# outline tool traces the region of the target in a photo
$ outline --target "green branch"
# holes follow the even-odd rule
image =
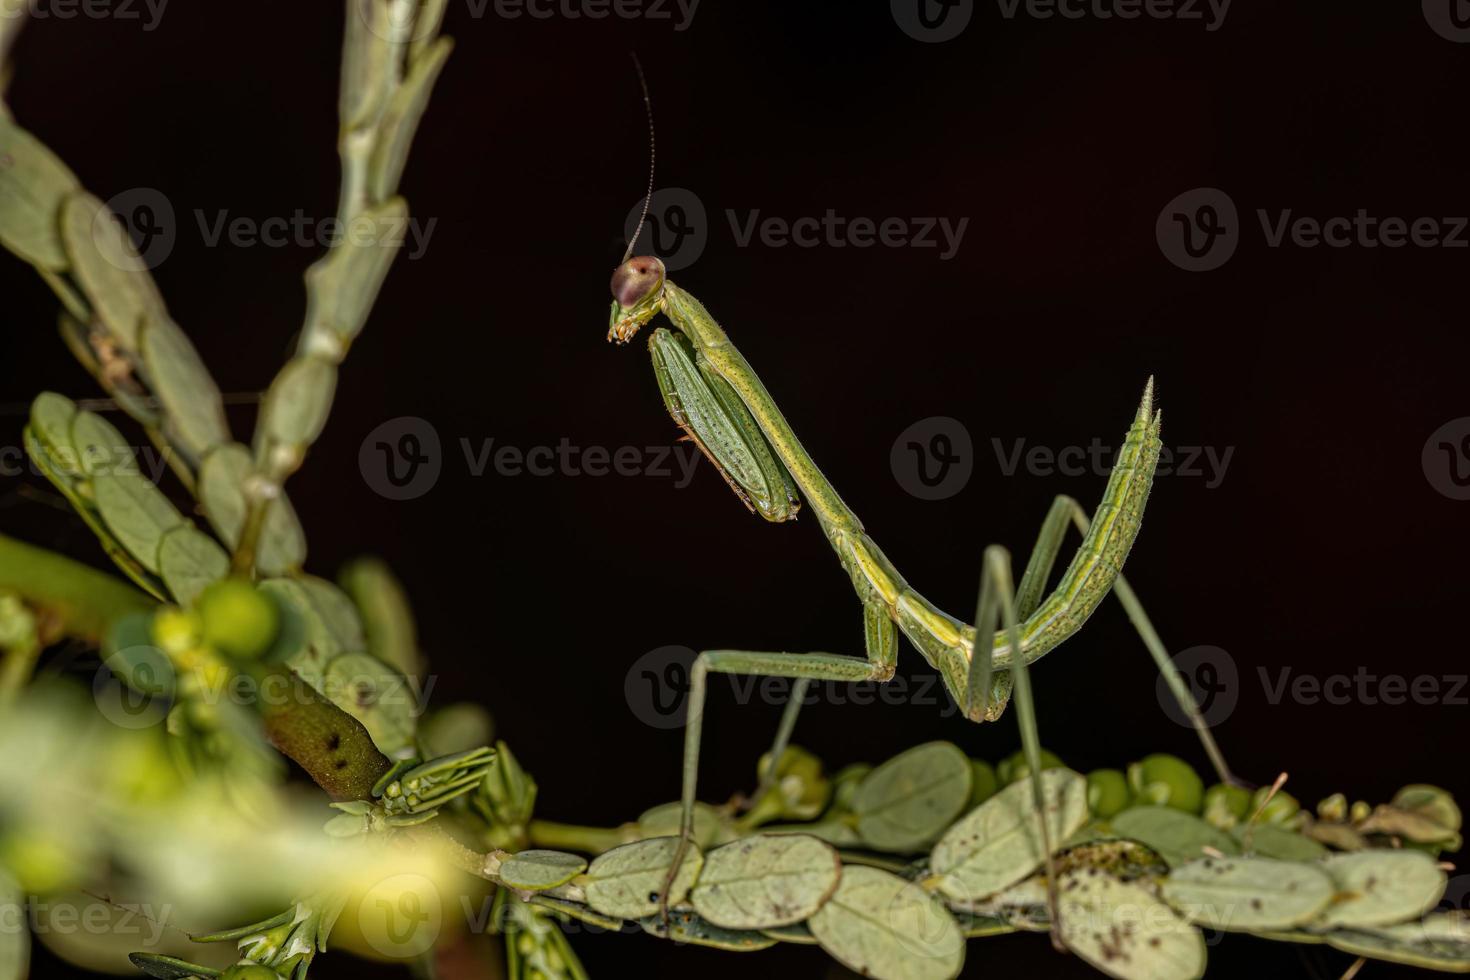
[[[155,608],[156,602],[139,590],[108,574],[55,553],[0,535],[0,590],[13,592],[42,614],[42,638],[73,637],[98,645],[111,623],[125,615]]]

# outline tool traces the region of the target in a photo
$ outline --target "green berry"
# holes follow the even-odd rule
[[[1198,774],[1184,761],[1170,754],[1156,753],[1132,764],[1128,770],[1128,780],[1135,794],[1141,801],[1170,807],[1189,813],[1199,813],[1203,800],[1204,785]]]
[[[152,635],[159,648],[171,657],[178,657],[198,645],[201,641],[203,625],[198,614],[192,611],[175,608],[164,608],[157,613],[152,622]]]
[[[1284,824],[1293,818],[1300,810],[1300,803],[1289,794],[1278,790],[1269,800],[1259,818],[1260,822],[1272,824]],[[1260,787],[1253,796],[1251,810],[1253,814],[1270,793],[1270,787]]]
[[[1348,814],[1348,803],[1345,796],[1339,792],[1319,801],[1317,808],[1318,819],[1329,822],[1344,822]]]
[[[996,771],[989,763],[982,760],[972,759],[972,792],[969,806],[973,808],[994,795],[999,786]]]
[[[1009,785],[1028,777],[1030,773],[1030,768],[1026,760],[1024,750],[1019,750],[1000,762],[997,768],[997,774],[1001,783]],[[1065,768],[1065,765],[1059,757],[1047,750],[1040,749],[1041,769]]]
[[[274,601],[247,582],[239,579],[227,579],[210,585],[198,599],[196,609],[202,619],[204,640],[217,650],[240,659],[257,659],[270,648],[277,634],[280,616]]]
[[[1127,781],[1123,773],[1115,769],[1098,769],[1087,774],[1087,800],[1090,811],[1094,817],[1102,819],[1110,818],[1127,807],[1131,799],[1131,795]]]
[[[1242,787],[1225,784],[1215,784],[1205,792],[1203,806],[1203,816],[1205,820],[1218,828],[1227,830],[1237,825],[1248,817],[1251,810],[1251,793]]]

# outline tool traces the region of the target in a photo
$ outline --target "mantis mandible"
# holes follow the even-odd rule
[[[999,545],[985,547],[974,627],[942,611],[909,586],[814,462],[757,374],[702,303],[669,280],[662,262],[653,256],[631,257],[637,231],[613,276],[608,341],[626,345],[658,313],[673,326],[654,329],[648,341],[658,384],[671,417],[707,456],[748,509],[775,523],[794,518],[804,497],[848,576],[863,607],[866,657],[714,649],[700,653],[691,668],[683,763],[681,841],[670,882],[691,839],[708,673],[784,677],[794,681],[757,798],[764,791],[789,740],[808,686],[814,681],[883,683],[894,677],[900,632],[939,673],[949,694],[973,722],[998,719],[1013,692],[1037,810],[1043,812],[1039,738],[1027,667],[1078,631],[1109,592],[1115,593],[1193,727],[1222,782],[1236,783],[1182,677],[1120,569],[1137,535],[1160,452],[1161,412],[1154,408],[1154,379],[1149,379],[1097,510],[1090,518],[1073,497],[1054,499],[1018,585],[1013,584],[1011,555]],[[1054,590],[1044,593],[1069,526],[1081,532],[1082,543]],[[1044,819],[1042,829],[1050,872],[1050,844]]]

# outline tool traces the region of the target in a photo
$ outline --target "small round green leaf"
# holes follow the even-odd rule
[[[1058,878],[1058,930],[1063,942],[1083,959],[1107,975],[1128,980],[1193,980],[1203,975],[1207,952],[1202,934],[1141,885],[1123,882],[1102,873],[1073,872]]]
[[[231,547],[237,546],[245,520],[247,505],[244,493],[245,482],[254,470],[251,458],[244,446],[234,443],[219,446],[204,457],[198,476],[198,495],[206,516],[218,535]],[[274,501],[267,511],[257,550],[257,567],[263,575],[277,576],[301,567],[306,557],[306,544],[300,523],[288,500],[283,496]]]
[[[969,759],[953,743],[931,742],[910,749],[884,762],[865,777],[854,793],[852,809],[857,818],[857,833],[867,845],[878,850],[903,852],[916,850],[929,844],[962,812],[969,800],[973,774]]]
[[[87,411],[78,411],[74,417],[71,428],[71,445],[76,449],[82,469],[88,476],[123,469],[136,472],[137,462],[132,448],[117,428],[97,414]]]
[[[59,216],[65,198],[79,188],[76,178],[60,159],[36,138],[0,113],[0,202],[0,242],[27,262],[52,271],[66,269],[67,259],[59,234]],[[16,17],[14,10],[7,10],[2,16]]]
[[[1470,973],[1470,921],[1461,913],[1452,912],[1427,916],[1424,920],[1375,929],[1340,929],[1324,934],[1325,941],[1335,948],[1351,954],[1445,972]]]
[[[1447,881],[1447,875],[1428,854],[1415,850],[1372,849],[1355,853],[1333,855],[1322,862],[1322,867],[1331,877],[1338,891],[1337,900],[1323,912],[1322,922],[1330,926],[1349,927],[1386,926],[1416,918],[1434,906],[1443,894]]]
[[[1301,834],[1276,825],[1259,823],[1250,828],[1243,825],[1232,828],[1231,833],[1240,845],[1242,852],[1257,856],[1289,861],[1316,861],[1330,854],[1328,849],[1316,841]]]
[[[803,921],[818,910],[837,886],[841,872],[840,858],[832,847],[812,836],[799,834],[750,836],[707,853],[704,869],[690,896],[696,911],[709,922],[730,929],[767,929]]]
[[[314,443],[324,427],[331,407],[337,380],[337,370],[334,364],[316,357],[296,357],[285,366],[272,384],[262,404],[262,415],[268,437],[276,443],[291,447],[304,447]]]
[[[778,941],[801,945],[818,945],[817,940],[806,923],[797,923],[792,925],[762,930],[763,934]]]
[[[643,918],[659,911],[659,896],[673,864],[680,840],[674,836],[641,841],[616,848],[597,857],[586,872],[585,890],[588,904],[597,912],[619,918]],[[696,845],[690,844],[668,892],[667,905],[675,905],[684,899],[700,873],[703,863],[703,856]]]
[[[300,575],[295,578],[308,594],[315,609],[320,616],[324,625],[332,632],[340,649],[347,651],[366,651],[368,647],[364,627],[352,599],[341,589],[330,581],[309,575]]]
[[[211,584],[227,576],[230,569],[230,558],[217,542],[191,524],[185,523],[164,534],[159,551],[160,575],[175,601],[182,606],[191,606],[202,592]]]
[[[47,454],[48,469],[74,477],[82,475],[80,455],[72,441],[72,426],[78,411],[74,403],[63,396],[45,391],[32,402],[30,427],[33,434]]]
[[[645,839],[679,835],[682,822],[682,805],[678,800],[650,808],[638,817],[637,826],[640,838]],[[725,833],[724,820],[714,807],[697,801],[694,805],[692,832],[693,842],[703,849],[714,846],[730,836]]]
[[[141,331],[141,349],[142,365],[152,389],[165,409],[164,430],[171,441],[177,445],[197,464],[210,450],[230,442],[230,433],[225,419],[221,393],[195,348],[181,329],[163,314],[148,319]]]
[[[1033,787],[1029,778],[1008,786],[953,825],[936,844],[931,855],[931,869],[940,876],[938,888],[947,898],[962,901],[983,898],[1025,878],[1043,864],[1046,857],[1034,802]],[[1086,778],[1068,769],[1047,769],[1040,774],[1052,847],[1056,848],[1089,820]]]
[[[140,475],[125,471],[113,471],[92,476],[91,483],[98,511],[109,532],[144,568],[156,574],[160,571],[159,550],[164,534],[184,523],[184,518],[150,480]]]
[[[707,921],[695,913],[683,910],[670,910],[667,925],[663,922],[663,917],[656,914],[642,918],[640,924],[644,931],[657,937],[671,939],[675,942],[710,947],[732,952],[754,952],[774,946],[778,940],[759,932],[729,930]]]
[[[1287,930],[1313,920],[1332,900],[1335,890],[1332,879],[1315,865],[1258,857],[1218,859],[1208,858],[1177,867],[1163,882],[1160,891],[1165,901],[1189,920],[1227,931]]]
[[[394,197],[360,214],[324,259],[314,264],[306,273],[308,300],[302,347],[337,359],[362,328],[392,263],[405,239],[408,217],[406,201],[399,197]]]
[[[948,980],[959,974],[965,955],[964,937],[953,917],[935,897],[914,884],[888,872],[866,866],[846,866],[836,892],[807,923],[822,948],[853,971],[880,980]]]
[[[321,693],[361,722],[380,751],[391,758],[400,757],[415,746],[414,738],[419,708],[419,700],[405,678],[387,665],[365,653],[343,653],[330,660],[322,677]]]
[[[405,166],[413,137],[427,104],[434,84],[452,48],[452,42],[445,37],[433,42],[411,65],[402,83],[390,99],[379,125],[379,136],[369,163],[369,175],[372,199],[382,200],[395,193]]]
[[[1172,866],[1178,866],[1209,855],[1204,848],[1210,848],[1225,855],[1238,855],[1241,849],[1233,837],[1196,816],[1166,806],[1143,806],[1127,809],[1111,820],[1112,829],[1117,835],[1141,842],[1160,854]]]
[[[513,888],[536,891],[555,887],[564,884],[588,868],[587,861],[578,855],[550,850],[534,849],[520,852],[511,856],[501,865],[499,876],[504,883]]]
[[[136,251],[124,225],[101,201],[84,191],[79,191],[67,199],[60,212],[60,226],[63,240],[73,273],[93,305],[97,316],[126,351],[137,351],[139,343],[139,328],[143,321],[166,318],[164,302],[145,264]]]

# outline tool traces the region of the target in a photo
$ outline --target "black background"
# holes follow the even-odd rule
[[[1291,791],[1309,803],[1336,790],[1378,802],[1408,781],[1437,781],[1466,799],[1464,704],[1272,703],[1259,673],[1462,676],[1466,508],[1435,490],[1420,463],[1425,440],[1466,408],[1464,248],[1268,247],[1255,212],[1441,219],[1470,213],[1464,99],[1470,48],[1437,36],[1415,4],[1235,3],[1216,32],[1199,20],[1006,17],[985,1],[958,40],[921,44],[898,29],[886,3],[702,2],[686,31],[669,19],[508,18],[453,0],[445,29],[458,41],[419,135],[402,189],[417,217],[438,220],[423,258],[399,261],[343,373],[332,423],[291,487],[320,574],[365,551],[386,556],[410,587],[435,675],[434,701],[479,700],[541,786],[541,816],[610,825],[677,795],[681,733],[643,725],[623,694],[630,664],[663,645],[861,652],[860,611],[813,519],[773,527],[745,513],[706,464],[684,490],[665,477],[470,476],[461,445],[656,447],[673,441],[641,341],[624,350],[604,344],[608,274],[621,254],[623,221],[646,181],[647,139],[629,49],[645,62],[658,123],[658,184],[694,189],[711,216],[708,248],[676,281],[705,301],[756,367],[817,460],[908,579],[944,609],[969,614],[983,545],[999,541],[1023,557],[1054,494],[1096,501],[1104,477],[1002,472],[992,440],[1058,448],[1120,439],[1146,376],[1157,375],[1165,445],[1234,448],[1223,480],[1160,475],[1128,571],[1171,649],[1221,646],[1238,666],[1238,707],[1215,731],[1236,768],[1259,783],[1289,770]],[[339,4],[260,0],[252,4],[170,3],[155,31],[121,18],[38,21],[20,37],[10,101],[17,119],[53,147],[99,197],[156,187],[178,213],[177,243],[155,277],[226,392],[262,390],[291,345],[304,308],[300,274],[318,248],[206,247],[194,216],[329,216],[335,207]],[[1205,765],[1191,735],[1160,712],[1153,666],[1112,604],[1035,672],[1043,740],[1077,769],[1112,766],[1164,749]],[[940,737],[994,759],[1018,747],[1014,715],[980,728],[916,704],[820,705],[805,712],[796,737],[837,767]],[[970,219],[956,256],[922,248],[738,247],[724,213],[819,217],[829,208],[841,216]],[[4,402],[24,404],[42,387],[86,397],[96,389],[55,338],[55,299],[27,267],[0,260],[5,312]],[[575,939],[593,975],[630,967],[655,975],[840,974],[818,950],[784,947],[746,959],[632,936]],[[1154,221],[1172,197],[1201,185],[1226,190],[1240,211],[1240,248],[1220,270],[1185,273],[1161,254]],[[403,415],[428,419],[443,441],[443,476],[426,496],[399,503],[378,495],[359,472],[358,449],[376,425]],[[928,503],[903,491],[888,456],[900,431],[928,416],[958,417],[974,439],[974,475],[962,494]],[[780,706],[734,703],[722,687],[707,718],[702,797],[716,801],[748,786]],[[1234,936],[1212,951],[1212,976],[1337,976],[1351,958]],[[81,523],[20,495],[8,479],[0,520],[7,531],[101,562]],[[1033,936],[971,942],[968,975],[1015,968],[1091,976]],[[312,975],[355,976],[378,970],[329,956]],[[236,436],[249,437],[254,410],[232,409]],[[905,646],[900,675],[931,673]],[[3,423],[13,445],[23,418],[12,410]]]

